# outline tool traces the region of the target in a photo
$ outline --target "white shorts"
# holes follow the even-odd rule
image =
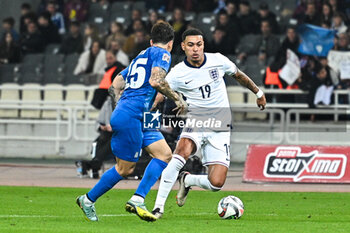
[[[219,164],[228,167],[230,166],[230,132],[185,132],[183,131],[180,136],[180,138],[188,138],[192,140],[196,145],[196,150],[195,154],[198,155],[201,151],[202,165],[206,166],[214,164]]]

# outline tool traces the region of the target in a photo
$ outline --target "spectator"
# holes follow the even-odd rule
[[[6,64],[9,63],[18,63],[20,60],[20,48],[14,40],[12,34],[9,32],[8,31],[5,35],[4,39],[0,42],[0,63]]]
[[[225,41],[229,41],[231,42],[227,44],[226,53],[227,54],[234,54],[235,50],[235,48],[237,45],[239,41],[240,36],[239,29],[237,26],[237,24],[233,24],[230,20],[229,16],[225,10],[223,10],[219,12],[216,27],[219,27],[225,31]]]
[[[115,51],[109,50],[106,53],[106,59],[107,67],[104,74],[102,79],[99,84],[99,88],[94,91],[94,95],[92,100],[91,103],[96,109],[101,109],[102,106],[106,99],[108,95],[108,90],[112,83],[114,79],[125,67],[119,62],[118,62],[114,52]]]
[[[59,43],[62,41],[58,32],[58,28],[53,24],[50,18],[50,14],[48,12],[44,12],[39,16],[38,21],[38,25],[40,33],[41,33],[45,40],[46,44],[55,43]]]
[[[74,71],[74,75],[85,74],[104,74],[104,69],[106,66],[105,54],[105,50],[101,48],[101,45],[99,41],[93,41],[91,47],[88,51],[83,52],[80,56],[77,66],[76,66]]]
[[[51,16],[51,20],[56,27],[58,28],[59,32],[60,35],[65,34],[66,31],[65,26],[64,18],[62,14],[55,9],[58,8],[55,2],[56,1],[49,1],[47,5],[47,11],[49,12]]]
[[[157,12],[152,10],[152,11],[149,12],[148,21],[147,19],[146,25],[145,27],[148,34],[150,34],[152,28],[155,23],[159,20],[159,16]]]
[[[168,11],[172,11],[176,9],[177,8],[181,8],[185,10],[186,11],[190,11],[194,10],[194,7],[198,7],[197,6],[202,4],[203,1],[204,3],[205,1],[206,0],[201,0],[201,2],[201,4],[196,4],[196,0],[168,0]],[[216,7],[217,3],[216,2],[211,0],[212,4],[212,8],[208,8],[210,9],[207,11],[211,11]]]
[[[60,49],[60,53],[62,53],[66,55],[68,54],[75,53],[82,53],[84,50],[83,38],[80,32],[80,23],[78,22],[71,22],[70,24],[69,33],[64,39],[61,45]]]
[[[346,32],[348,27],[345,24],[344,20],[345,16],[343,14],[339,13],[335,13],[332,18],[332,22],[331,29],[333,29],[337,31],[337,34],[345,33]]]
[[[88,9],[88,1],[80,0],[68,0],[65,4],[64,11],[64,15],[67,20],[67,21],[71,22],[75,21],[80,22],[80,23],[85,21],[87,15]]]
[[[123,25],[120,23],[114,21],[110,23],[110,27],[109,34],[105,40],[105,44],[108,49],[110,46],[110,42],[113,40],[119,40],[121,44],[121,46],[125,43],[126,39],[126,37],[124,33]]]
[[[175,36],[173,46],[173,52],[175,53],[179,53],[179,51],[181,51],[180,45],[182,41],[182,33],[187,29],[188,23],[184,18],[184,11],[179,8],[175,8],[173,11],[172,18],[169,22],[169,23],[173,28],[175,32]]]
[[[321,22],[331,22],[332,20],[333,15],[333,11],[331,6],[328,2],[324,2],[322,6]]]
[[[128,66],[129,64],[129,58],[125,52],[120,48],[122,48],[120,40],[114,39],[110,42],[108,49],[109,49],[114,52],[115,55],[117,60],[118,61],[125,66]]]
[[[237,7],[235,3],[231,2],[227,2],[226,7],[226,11],[229,17],[229,21],[234,25],[239,25],[239,20],[237,14]]]
[[[279,48],[277,53],[272,64],[270,66],[272,72],[276,72],[284,66],[286,62],[286,58],[287,52],[288,49],[292,50],[295,54],[299,55],[298,51],[300,40],[299,42],[299,37],[297,34],[296,30],[293,26],[289,26],[286,31],[286,37]]]
[[[259,36],[251,49],[244,51],[238,55],[238,59],[242,61],[245,60],[246,56],[249,55],[258,55],[259,61],[267,65],[268,61],[275,56],[276,56],[278,50],[280,46],[279,38],[272,34],[271,32],[271,28],[269,24],[269,21],[266,20],[261,22],[261,29],[262,35]]]
[[[95,140],[93,144],[96,148],[93,148],[92,160],[79,160],[75,162],[77,169],[78,175],[82,178],[88,175],[88,173],[91,169],[90,176],[91,178],[98,179],[99,177],[99,172],[101,169],[104,161],[114,157],[110,145],[113,132],[109,122],[113,109],[111,97],[108,97],[103,106],[101,110],[97,119],[97,123],[98,125],[97,129],[99,136]]]
[[[52,0],[41,0],[39,5],[38,8],[38,14],[40,14],[46,11],[47,11],[47,6],[49,2],[54,1]],[[57,11],[63,13],[64,9],[64,0],[54,0],[56,7]]]
[[[213,33],[212,39],[207,48],[207,51],[215,53],[218,52],[224,55],[230,54],[229,53],[226,47],[229,47],[229,41],[227,40],[225,28],[221,27],[216,27]]]
[[[29,22],[36,22],[37,20],[37,16],[33,11],[32,13],[31,5],[27,3],[23,3],[21,6],[21,10],[20,25],[20,34],[22,35],[27,32],[27,26]]]
[[[263,20],[268,20],[271,26],[271,32],[275,34],[278,34],[279,32],[279,26],[276,19],[276,15],[268,9],[268,4],[264,2],[260,4],[258,12],[258,22],[260,25]]]
[[[85,26],[84,35],[84,51],[88,51],[91,47],[93,41],[95,41],[99,40],[99,33],[98,29],[95,24],[90,23]]]
[[[123,51],[130,56],[133,52],[135,45],[135,32],[127,37],[126,41],[123,46]],[[137,32],[138,31],[145,31],[144,26],[141,20],[135,20],[133,23],[133,31]]]
[[[24,34],[21,39],[21,49],[23,54],[34,53],[40,53],[44,51],[45,45],[45,40],[38,30],[38,25],[34,22],[29,22],[27,26],[27,33]]]
[[[17,32],[14,28],[15,21],[12,17],[8,17],[8,18],[3,19],[2,23],[3,33],[1,37],[1,40],[5,39],[5,37],[7,33],[11,33],[12,37],[15,42],[19,41],[19,34]]]
[[[132,49],[131,50],[130,55],[129,55],[131,59],[133,59],[143,50],[144,50],[151,45],[149,43],[150,38],[146,33],[144,30],[138,30],[133,34],[134,36],[134,45]]]
[[[251,10],[251,9],[249,1],[243,0],[242,0],[239,5],[239,23],[241,34],[242,35],[250,34],[254,33],[253,34],[258,32],[258,20],[256,12]]]
[[[217,5],[213,12],[214,14],[218,14],[221,10],[225,10],[226,6],[226,4],[225,0],[217,0],[215,1]]]
[[[321,17],[318,12],[316,6],[317,5],[313,2],[311,1],[307,3],[306,8],[305,14],[302,16],[299,22],[299,24],[303,23],[315,25],[320,26],[321,24]]]
[[[334,50],[341,51],[350,51],[349,38],[348,34],[346,33],[341,33],[337,34],[334,41],[335,41],[334,46],[332,49]]]
[[[128,36],[135,32],[135,30],[134,25],[135,21],[138,21],[142,23],[142,25],[143,29],[145,25],[144,24],[141,17],[142,17],[142,13],[141,10],[137,9],[133,9],[132,12],[131,17],[131,21],[127,28],[125,32],[126,36]]]

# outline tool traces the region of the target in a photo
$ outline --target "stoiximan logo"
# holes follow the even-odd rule
[[[143,119],[144,128],[147,129],[160,129],[161,125],[161,112],[160,114],[158,109],[156,112],[144,112]]]
[[[275,151],[266,156],[264,168],[264,177],[281,178],[292,178],[295,183],[303,179],[338,179],[343,178],[346,168],[347,157],[343,154],[322,154],[315,150],[309,153],[301,153],[301,147],[277,147]]]

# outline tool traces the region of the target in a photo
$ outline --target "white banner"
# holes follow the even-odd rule
[[[287,85],[292,85],[298,78],[300,74],[300,62],[298,57],[292,50],[288,49],[287,50],[287,61],[286,63],[281,70],[279,74],[280,78],[281,78],[289,84]]]
[[[331,50],[328,54],[327,59],[328,61],[328,65],[335,71],[339,74],[340,72],[340,76],[343,80],[344,79],[350,78],[349,61],[350,63],[350,52],[343,52]]]

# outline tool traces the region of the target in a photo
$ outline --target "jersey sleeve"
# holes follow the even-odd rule
[[[174,90],[175,91],[177,91],[178,87],[177,86],[176,78],[175,74],[176,72],[174,68],[172,68],[168,74],[167,73],[166,80],[169,84],[170,88]]]
[[[231,76],[235,74],[236,74],[237,70],[237,66],[230,60],[225,56],[219,53],[216,53],[217,57],[222,61],[223,67],[225,73]]]
[[[171,61],[171,56],[169,52],[165,50],[162,49],[161,51],[157,51],[156,53],[152,54],[153,58],[152,68],[155,67],[159,67],[163,68],[167,73],[170,67]]]
[[[125,80],[128,73],[129,67],[130,66],[127,67],[120,72],[120,73],[123,77],[124,81]]]

